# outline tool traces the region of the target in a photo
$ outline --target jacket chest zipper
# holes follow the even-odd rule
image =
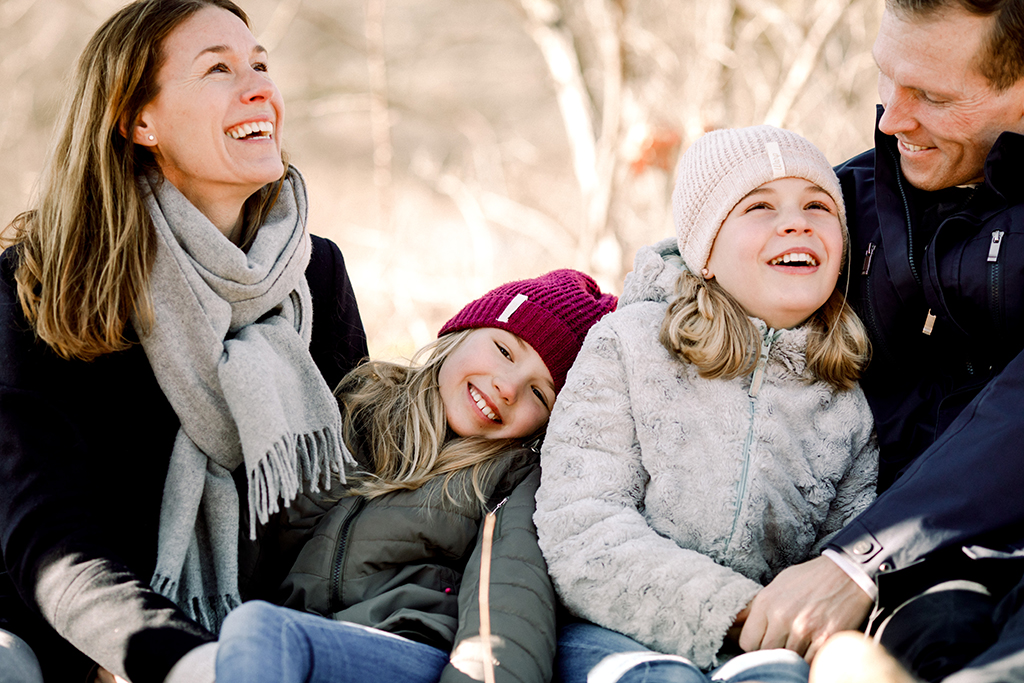
[[[866,276],[869,274],[871,265],[876,247],[875,242],[870,242],[865,253],[861,275]]]
[[[736,505],[730,533],[726,545],[727,549],[731,546],[742,510],[749,476],[750,458],[750,452],[753,441],[756,398],[761,388],[771,346],[781,333],[770,328],[763,338],[757,363],[751,378],[751,383],[748,392],[749,420],[748,430],[744,444],[741,474],[737,487]]]
[[[889,152],[895,165],[897,183],[905,215],[907,229],[908,261],[910,269],[915,280],[919,286],[922,286],[922,281],[913,258],[914,249],[913,242],[913,231],[909,204],[903,182],[902,174],[900,170],[900,161],[898,157],[898,153],[894,153],[890,148]]]
[[[861,287],[864,303],[863,307],[865,315],[863,321],[868,328],[870,338],[883,357],[890,357],[878,324],[875,310],[873,293],[869,276],[876,247],[875,242],[870,242],[865,252],[861,275],[864,276],[861,282]]]
[[[909,205],[903,183],[902,175],[899,169],[899,162],[898,155],[889,150],[896,167],[896,178],[905,214],[907,227],[908,261],[914,279],[923,291],[923,282],[913,258],[914,248],[914,238]],[[922,334],[931,336],[937,316],[928,308],[922,329]]]
[[[352,506],[340,528],[335,549],[330,586],[330,596],[332,611],[339,611],[344,605],[342,597],[342,583],[343,569],[349,532],[359,513],[365,505],[366,499],[361,497]]]
[[[1003,321],[1001,296],[1002,286],[1002,272],[1001,265],[998,260],[1004,235],[1004,231],[996,230],[991,233],[991,239],[987,257],[988,269],[988,280],[990,296],[989,306],[994,333],[998,333],[1002,328]]]

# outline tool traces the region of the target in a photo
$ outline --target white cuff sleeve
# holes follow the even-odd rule
[[[215,668],[218,642],[209,642],[190,651],[175,664],[169,672],[163,683],[215,683]]]
[[[867,573],[840,553],[830,548],[827,548],[820,553],[831,560],[855,582],[856,582],[873,601],[877,601],[878,593],[878,589],[874,582]]]

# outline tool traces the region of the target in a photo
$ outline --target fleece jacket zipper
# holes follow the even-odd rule
[[[763,337],[756,366],[751,378],[750,387],[748,391],[749,421],[747,435],[744,443],[741,475],[737,485],[737,492],[735,512],[729,537],[726,547],[731,545],[743,507],[749,475],[751,452],[754,436],[754,421],[756,409],[756,399],[762,385],[770,351],[772,346],[781,334],[770,327]]]

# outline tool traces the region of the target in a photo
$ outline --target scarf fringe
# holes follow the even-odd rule
[[[156,592],[173,601],[192,619],[214,634],[218,634],[227,614],[242,603],[240,595],[224,594],[205,596],[195,596],[188,599],[181,600],[178,594],[179,582],[169,577],[158,575],[153,579],[153,588]]]
[[[307,483],[311,492],[330,489],[332,474],[345,483],[344,468],[346,464],[355,464],[351,455],[343,446],[336,429],[328,427],[310,434],[286,436],[272,446],[248,473],[250,540],[256,540],[257,518],[260,524],[266,524],[271,514],[277,513],[282,506],[287,507],[302,490],[302,483]]]

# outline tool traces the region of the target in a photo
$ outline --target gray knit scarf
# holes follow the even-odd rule
[[[331,473],[343,475],[339,407],[309,354],[312,317],[311,297],[304,272],[310,258],[311,242],[306,230],[307,198],[302,176],[291,167],[282,185],[279,197],[247,253],[235,246],[169,182],[147,177],[139,182],[158,240],[151,280],[155,323],[141,341],[158,382],[180,420],[163,493],[153,587],[215,634],[227,613],[240,603],[238,574],[239,500],[231,472],[244,462],[247,479],[251,538],[255,538],[256,518],[265,523],[281,502],[287,507],[305,482],[314,490],[329,486]]]

